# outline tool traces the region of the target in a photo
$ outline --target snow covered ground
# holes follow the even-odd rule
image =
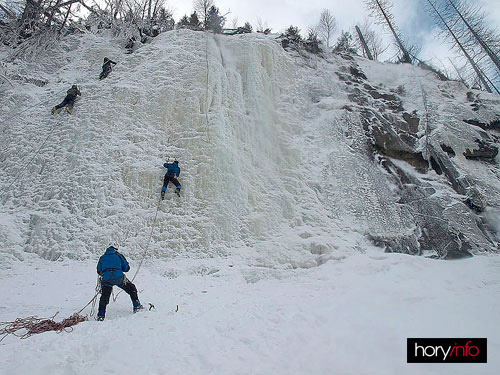
[[[152,302],[157,310],[133,315],[126,294],[110,305],[105,323],[91,321],[77,325],[72,333],[46,333],[23,340],[8,336],[0,345],[0,365],[6,374],[100,374],[104,373],[199,374],[498,374],[499,326],[500,258],[490,254],[453,263],[384,252],[368,243],[365,233],[396,234],[407,229],[407,219],[394,203],[398,200],[377,164],[361,151],[359,119],[346,116],[347,97],[335,72],[346,68],[346,62],[335,55],[323,60],[287,54],[272,38],[257,34],[230,37],[180,30],[163,34],[128,56],[116,40],[89,35],[68,38],[48,57],[35,62],[9,66],[16,74],[48,81],[42,88],[17,81],[1,85],[0,108],[1,123],[0,216],[1,269],[0,322],[33,315],[66,317],[83,307],[93,295],[96,260],[109,242],[118,243],[135,271],[146,247],[155,214],[166,160],[180,159],[182,198],[178,200],[170,190],[160,207],[146,261],[136,280],[142,303]],[[419,365],[406,363],[406,337],[488,337],[489,363],[476,365]],[[388,76],[380,65],[358,60],[369,79],[395,87],[405,82],[407,89],[420,84],[411,67],[392,66]],[[64,98],[65,90],[77,82],[82,92],[71,116],[64,113],[50,115],[50,108]],[[119,63],[104,82],[97,79],[105,55]],[[407,97],[409,108],[421,109],[421,98],[412,91]],[[435,83],[423,73],[417,73],[431,93]],[[500,188],[492,185],[492,198]]]
[[[122,293],[115,303],[109,304],[106,322],[89,321],[77,325],[71,333],[45,333],[23,340],[10,336],[0,344],[0,363],[5,374],[184,374],[497,374],[500,367],[499,301],[500,285],[500,259],[495,256],[481,256],[462,261],[439,261],[399,254],[384,254],[379,250],[370,250],[362,254],[349,255],[308,270],[274,270],[212,259],[198,265],[155,261],[142,268],[136,283],[143,303],[153,302],[157,309],[132,315],[129,297]],[[35,313],[46,318],[59,310],[59,318],[66,317],[85,305],[93,295],[95,264],[91,262],[54,262],[36,260],[17,264],[11,269],[1,269],[0,276],[3,290],[0,311],[1,320],[10,320]],[[488,364],[406,364],[406,337],[488,337]]]

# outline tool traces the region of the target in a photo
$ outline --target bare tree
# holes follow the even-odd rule
[[[468,5],[462,2],[458,2],[455,0],[448,0],[448,4],[462,22],[468,33],[468,40],[477,45],[486,53],[499,72],[500,70],[500,60],[499,56],[500,42],[500,37],[496,31],[491,29],[486,26],[485,15],[481,12],[481,8],[473,8],[473,5]]]
[[[268,26],[267,22],[262,20],[259,16],[257,19],[256,28],[256,32],[258,32],[262,33],[269,29]]]
[[[466,48],[461,42],[458,37],[440,11],[432,0],[426,0],[433,14],[441,25],[445,29],[452,39],[455,47],[458,48],[465,57],[473,69],[482,85],[488,92],[492,92],[487,82],[487,80],[484,74],[474,59],[469,53]]]
[[[330,47],[330,41],[337,29],[337,22],[334,16],[330,12],[328,9],[324,9],[321,14],[317,29],[318,36],[324,41],[327,47]]]
[[[193,5],[194,10],[199,14],[200,14],[202,18],[203,26],[206,30],[208,27],[208,23],[209,11],[212,6],[214,6],[214,1],[212,0],[194,0]]]
[[[68,21],[69,14],[71,11],[71,6],[80,0],[26,0],[21,1],[2,4],[0,9],[5,13],[6,19],[2,24],[2,28],[0,31],[0,40],[9,45],[17,45],[21,43],[25,40],[35,36],[39,37],[43,34],[50,35],[57,35],[64,28]],[[10,9],[9,5],[16,6]],[[38,38],[40,42],[44,38]]]
[[[238,17],[237,17],[233,18],[233,19],[231,23],[231,27],[234,29],[237,29],[238,27]]]
[[[388,27],[394,38],[395,42],[402,54],[400,60],[402,62],[410,63],[414,60],[412,55],[416,55],[416,46],[407,46],[402,37],[394,22],[394,17],[391,11],[393,4],[388,0],[365,0],[369,10],[371,11],[371,15],[375,17],[376,21],[380,24]]]
[[[358,36],[359,42],[361,45],[363,51],[363,55],[365,55],[370,60],[374,60],[374,58],[371,52],[363,35],[359,27],[359,26],[356,25],[355,28]]]
[[[359,31],[360,31],[365,41],[367,47],[372,55],[374,60],[378,60],[379,56],[383,53],[389,48],[389,44],[385,44],[381,36],[373,29],[373,25],[367,17],[359,27]],[[358,39],[356,42],[358,48],[362,50],[365,57],[369,57],[367,53],[364,50],[361,40],[359,40],[359,32],[358,34]]]

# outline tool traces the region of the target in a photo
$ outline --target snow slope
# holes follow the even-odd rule
[[[15,81],[1,86],[0,107],[1,124],[0,217],[1,271],[0,322],[31,315],[65,317],[84,306],[93,295],[95,262],[109,242],[118,243],[136,271],[148,243],[151,227],[155,224],[145,263],[136,280],[142,301],[155,303],[157,310],[131,316],[126,295],[110,306],[105,324],[92,321],[76,326],[73,333],[47,333],[23,341],[10,336],[0,344],[0,361],[6,373],[65,374],[131,373],[248,374],[389,374],[498,373],[500,366],[494,354],[500,347],[497,294],[500,290],[499,259],[492,254],[455,263],[387,253],[369,243],[364,234],[395,235],[408,230],[411,223],[397,204],[398,197],[380,166],[364,152],[363,131],[355,114],[346,113],[349,97],[336,73],[349,65],[337,55],[321,59],[286,52],[271,37],[255,34],[229,37],[179,30],[165,33],[128,56],[116,40],[92,35],[70,37],[41,60],[8,65],[12,73],[47,81],[43,87]],[[488,337],[489,363],[484,365],[406,365],[406,337],[462,337]],[[357,59],[372,82],[382,80],[390,87],[418,85],[419,79],[431,92],[440,85],[425,73],[406,66],[386,67]],[[170,186],[166,200],[157,207],[164,171],[163,162],[180,160],[182,199],[175,197]],[[83,91],[71,116],[63,113],[50,116],[50,108],[60,101],[73,82]],[[499,188],[491,171],[472,167],[491,188],[491,207]],[[119,63],[105,81],[97,80],[105,55]],[[412,91],[404,105],[421,110],[421,99]],[[427,178],[439,180],[432,172]]]
[[[275,270],[272,274],[265,268],[212,260],[204,262],[204,268],[188,267],[184,264],[159,262],[142,269],[137,284],[142,302],[152,302],[157,309],[132,315],[130,301],[122,293],[116,303],[110,303],[105,322],[88,321],[77,325],[71,333],[45,333],[23,340],[9,336],[0,345],[0,362],[4,374],[181,374],[414,374],[497,374],[500,367],[498,318],[500,283],[498,256],[483,256],[464,261],[440,261],[400,254],[381,254],[378,249],[328,262],[320,267],[304,270]],[[58,311],[61,319],[87,303],[93,292],[94,263],[34,261],[21,263],[11,270],[1,269],[3,290],[13,291],[2,295],[1,321],[35,313],[46,318]],[[406,337],[488,337],[488,364],[406,364]],[[183,275],[170,276],[181,268]]]

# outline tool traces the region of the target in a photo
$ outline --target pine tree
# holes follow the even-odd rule
[[[339,53],[351,54],[355,54],[357,53],[353,39],[352,35],[348,32],[346,31],[342,31],[340,36],[337,40],[337,42],[333,50],[334,52]]]
[[[243,27],[246,29],[250,32],[254,31],[253,30],[253,29],[252,25],[248,22],[246,22]]]
[[[219,13],[219,9],[217,7],[213,6],[209,9],[208,13],[207,22],[207,29],[211,30],[215,33],[221,33],[225,22],[225,17],[220,15]]]
[[[189,20],[187,16],[188,15],[184,15],[178,22],[177,24],[177,28],[181,29],[184,28],[189,28],[190,24]]]
[[[189,28],[193,30],[201,30],[202,28],[202,24],[198,17],[198,15],[196,11],[194,11],[189,18]]]

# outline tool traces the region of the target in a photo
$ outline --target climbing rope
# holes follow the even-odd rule
[[[60,122],[55,122],[49,130],[48,135],[34,154],[32,158],[23,166],[15,176],[11,183],[8,185],[6,189],[3,190],[6,194],[8,191],[17,180],[21,174],[32,162],[38,155],[45,145],[48,140],[51,136],[56,127],[56,126],[60,124]]]
[[[42,104],[45,104],[52,100],[52,98],[68,89],[63,89],[57,92],[56,92],[50,96],[49,97],[47,100],[39,102],[33,105],[27,107],[22,110],[18,111],[17,111],[12,115],[4,119],[2,119],[2,123],[6,123],[9,120],[15,117],[20,115],[20,114],[25,112],[30,109],[34,108]]]
[[[205,128],[208,140],[208,141],[203,140],[207,143],[211,143],[209,129],[208,104],[209,105],[208,101],[209,91],[209,71],[208,50],[208,31],[205,32],[206,38],[205,37],[206,43],[205,47],[206,67],[206,92],[205,119],[206,125],[205,123]]]
[[[98,277],[96,288],[95,287],[96,293],[92,299],[81,309],[69,317],[60,322],[56,322],[53,320],[59,311],[50,318],[39,318],[35,316],[24,318],[19,318],[12,322],[0,322],[0,342],[11,334],[22,339],[30,337],[31,335],[51,331],[64,332],[70,332],[74,329],[72,327],[77,324],[84,321],[88,321],[88,316],[79,314],[88,306],[92,304],[90,316],[95,316],[95,307],[98,295],[101,293],[101,283]]]
[[[148,252],[148,251],[152,237],[153,232],[156,225],[157,219],[158,214],[161,203],[161,197],[158,201],[158,206],[157,204],[156,212],[154,217],[153,222],[149,236],[145,249],[143,253],[142,258],[134,274],[134,275],[130,281],[133,282],[135,279],[145,259]],[[115,295],[117,296],[113,296],[113,301],[115,302],[122,291],[121,288],[120,291]]]
[[[421,91],[422,99],[423,104],[425,113],[425,138],[426,136],[425,143],[424,158],[429,161],[430,159],[429,150],[429,146],[430,126],[429,127],[430,120],[430,116],[428,106],[427,98],[427,94],[424,88],[420,78],[416,71],[415,65],[411,65],[413,69],[414,76],[416,77]]]
[[[149,247],[152,237],[153,232],[157,221],[157,218],[159,210],[161,203],[161,197],[158,201],[158,203],[153,221],[153,223],[147,243],[143,256],[135,273],[131,281],[133,282],[135,279],[146,257]]]
[[[76,313],[60,322],[56,322],[53,320],[57,313],[55,315],[47,319],[39,318],[35,316],[24,318],[19,318],[12,322],[0,322],[0,342],[4,340],[7,336],[11,334],[22,339],[27,338],[34,334],[37,334],[49,331],[66,332],[72,332],[72,326],[89,319],[85,316],[80,315]]]

